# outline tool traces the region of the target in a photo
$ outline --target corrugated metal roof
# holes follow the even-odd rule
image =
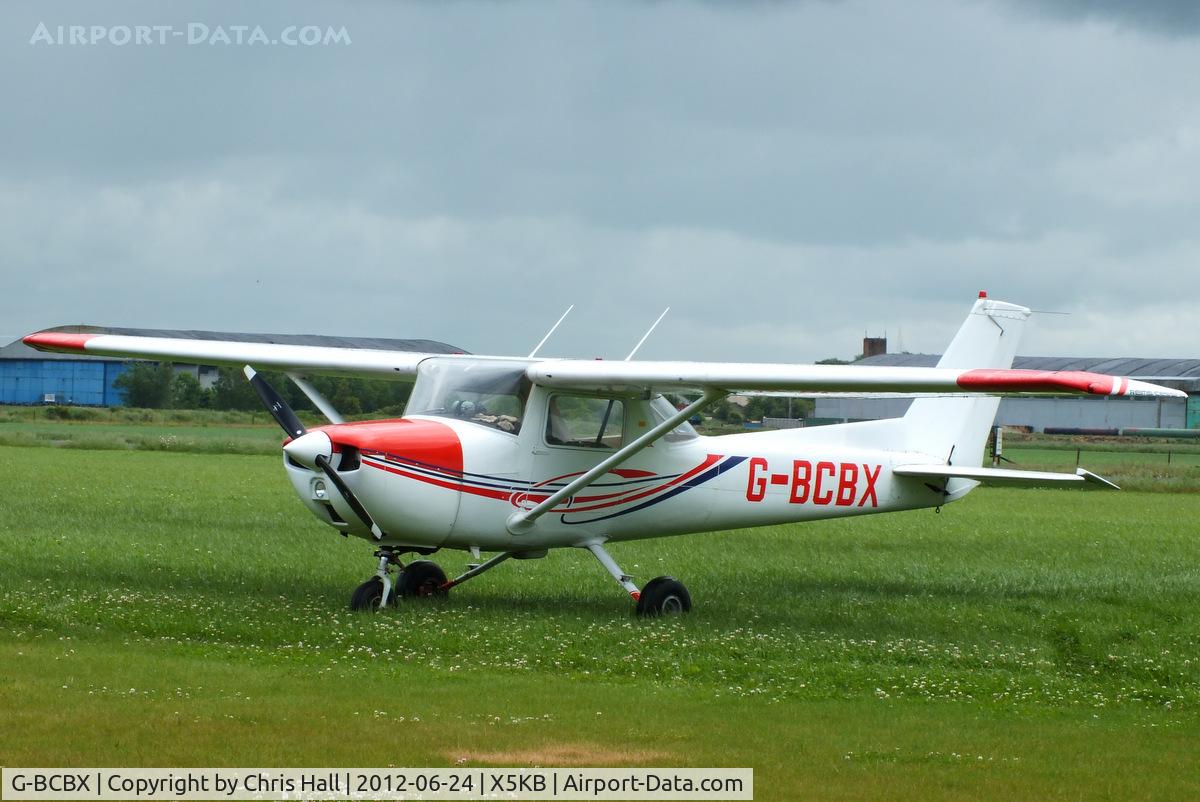
[[[1086,371],[1128,377],[1147,378],[1200,380],[1200,359],[1107,358],[1099,357],[1080,358],[1074,357],[1038,357],[1016,356],[1012,367],[1019,369],[1070,371]],[[873,366],[896,366],[935,367],[941,355],[933,354],[884,354],[856,361],[854,365]]]
[[[233,341],[366,349],[428,353],[467,353],[462,349],[443,343],[429,340],[347,337],[312,335],[219,332],[193,330],[147,329],[67,325],[44,330],[55,332],[110,334],[152,337],[180,338],[215,341]],[[0,348],[0,359],[79,360],[126,361],[118,358],[64,353],[42,352],[25,345],[20,339]]]

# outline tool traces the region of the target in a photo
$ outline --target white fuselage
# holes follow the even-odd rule
[[[783,523],[936,506],[960,496],[974,484],[960,481],[948,488],[892,473],[893,466],[931,459],[904,448],[880,449],[891,421],[708,437],[685,431],[659,440],[541,516],[529,531],[513,535],[505,524],[514,511],[531,507],[613,452],[611,447],[555,445],[547,432],[547,388],[533,387],[519,431],[514,434],[466,420],[437,416],[409,416],[403,419],[324,427],[334,441],[342,443],[339,473],[385,533],[384,545],[505,551],[523,551]],[[372,537],[338,493],[323,483],[321,473],[285,460],[286,469],[300,497],[321,520],[353,535]],[[624,398],[623,439],[627,442],[656,423],[655,410],[646,399]]]

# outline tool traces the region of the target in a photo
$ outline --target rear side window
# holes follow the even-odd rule
[[[551,445],[605,449],[611,450],[621,447],[624,427],[625,408],[622,400],[582,396],[560,395],[550,396],[545,436],[546,442]]]

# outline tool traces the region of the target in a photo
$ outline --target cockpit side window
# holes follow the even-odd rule
[[[620,399],[556,394],[549,398],[545,438],[548,445],[614,450],[622,445],[625,413],[624,403]]]
[[[450,359],[430,358],[418,366],[417,379],[404,414],[455,418],[515,434],[519,432],[525,415],[525,406],[532,386],[525,374],[526,364],[494,360]]]

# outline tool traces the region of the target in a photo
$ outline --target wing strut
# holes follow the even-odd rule
[[[331,423],[338,424],[345,423],[343,419],[336,409],[306,378],[294,372],[286,373],[293,382],[326,417]]]
[[[631,442],[627,444],[529,510],[519,510],[510,515],[505,525],[512,534],[517,535],[530,531],[537,519],[563,501],[591,484],[600,477],[652,444],[703,408],[714,401],[727,395],[725,391],[710,389],[701,397]]]

